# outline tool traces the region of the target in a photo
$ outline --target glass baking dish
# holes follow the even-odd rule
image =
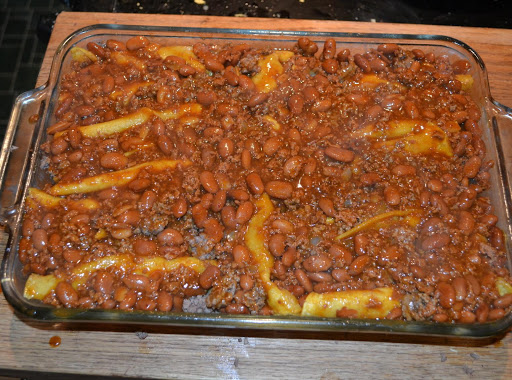
[[[143,35],[163,45],[184,45],[201,41],[222,43],[246,41],[254,45],[270,47],[292,47],[299,37],[306,36],[320,44],[327,38],[334,38],[339,46],[348,47],[353,52],[363,52],[384,43],[395,43],[409,49],[420,48],[431,52],[467,59],[472,65],[471,73],[475,83],[471,94],[481,108],[482,116],[480,125],[484,132],[489,156],[497,162],[491,172],[493,187],[489,194],[500,221],[499,227],[505,231],[509,270],[511,266],[511,201],[509,175],[512,163],[512,152],[506,148],[512,141],[512,109],[495,102],[490,94],[485,66],[478,54],[463,42],[448,37],[429,35],[403,35],[361,34],[286,31],[217,29],[213,28],[185,28],[108,25],[97,25],[78,30],[63,41],[57,50],[52,65],[48,82],[42,86],[19,96],[14,106],[0,155],[1,205],[2,222],[9,228],[9,239],[2,265],[2,287],[5,297],[17,312],[35,320],[51,322],[90,322],[119,323],[284,330],[337,331],[356,333],[382,333],[485,338],[502,334],[512,325],[512,313],[499,320],[480,324],[461,324],[380,320],[336,319],[282,316],[240,316],[223,314],[170,313],[90,309],[66,309],[56,308],[22,297],[26,278],[17,254],[25,196],[29,186],[37,186],[49,181],[48,175],[40,169],[43,156],[40,147],[45,138],[45,130],[51,125],[61,78],[71,60],[70,48],[75,47],[85,47],[88,42],[103,42],[111,38],[124,41],[133,36]]]

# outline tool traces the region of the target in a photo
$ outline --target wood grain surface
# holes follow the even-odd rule
[[[48,378],[78,374],[101,376],[192,379],[207,378],[254,379],[287,378],[321,379],[400,378],[512,379],[512,333],[496,341],[479,342],[451,339],[440,339],[425,341],[412,337],[394,337],[383,335],[367,335],[267,332],[244,330],[225,330],[140,326],[78,325],[47,324],[32,322],[16,316],[4,298],[0,295],[0,375],[33,376],[38,373],[49,372]],[[161,15],[63,13],[58,16],[37,84],[42,85],[47,79],[52,57],[59,43],[74,30],[91,24],[104,23],[260,29],[401,33],[422,33],[447,35],[464,41],[482,56],[488,67],[492,93],[498,101],[512,107],[512,31],[491,29],[392,24],[265,19]],[[48,343],[53,336],[60,336],[61,344],[54,348]]]

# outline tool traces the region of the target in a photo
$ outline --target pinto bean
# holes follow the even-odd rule
[[[178,71],[182,76],[186,77],[194,75],[196,73],[196,69],[193,67],[187,64],[183,65],[179,67]]]
[[[208,171],[203,171],[200,175],[200,180],[201,184],[206,191],[213,194],[219,191],[219,186],[216,179],[214,174],[212,172]]]
[[[370,262],[370,257],[367,255],[362,255],[353,260],[349,267],[348,272],[351,276],[356,276],[360,274],[364,271],[364,269]]]
[[[76,263],[80,261],[82,258],[82,254],[80,250],[72,249],[65,249],[62,253],[62,257],[68,262],[72,263]]]
[[[113,293],[114,289],[113,285],[115,280],[113,275],[111,273],[104,271],[99,271],[95,277],[94,283],[94,287],[95,291],[106,295],[110,295]]]
[[[344,282],[350,280],[351,277],[345,269],[338,268],[332,270],[331,275],[335,281],[340,282]]]
[[[332,104],[332,100],[329,98],[324,98],[326,99],[322,99],[315,102],[311,108],[312,111],[315,112],[325,112],[329,110],[331,108]]]
[[[232,229],[237,227],[236,214],[236,210],[234,207],[230,206],[225,206],[221,211],[221,219],[224,225],[228,228],[232,228]]]
[[[326,148],[324,152],[326,156],[327,156],[337,161],[344,162],[350,162],[354,160],[355,155],[353,151],[333,146],[331,146]]]
[[[249,193],[247,193],[247,191],[240,189],[231,189],[233,190],[229,190],[227,194],[228,194],[229,197],[237,200],[238,201],[245,201],[249,200]]]
[[[320,94],[318,90],[314,87],[310,86],[308,86],[304,88],[303,93],[304,98],[307,103],[313,103],[320,99]]]
[[[299,114],[302,112],[304,105],[304,99],[301,95],[295,94],[289,98],[288,102],[288,106],[290,110],[293,114]]]
[[[208,91],[201,91],[197,93],[197,102],[206,107],[207,107],[214,103],[215,102],[217,98],[216,94],[212,91],[210,90],[206,90]]]
[[[180,231],[177,230],[172,228],[166,228],[157,235],[157,238],[160,243],[160,244],[165,245],[173,246],[180,245],[184,243],[184,239]]]
[[[296,155],[289,158],[285,163],[283,167],[283,171],[285,175],[291,178],[293,178],[297,177],[302,167],[304,160],[301,156]]]
[[[262,104],[268,100],[269,96],[268,94],[260,92],[258,92],[251,96],[248,101],[247,104],[249,107],[255,107]]]
[[[154,241],[142,238],[141,238],[134,240],[133,246],[134,252],[139,255],[145,256],[150,255],[157,251],[157,246],[155,242]]]
[[[335,57],[336,53],[336,41],[332,38],[327,38],[324,43],[324,47],[322,53],[322,58],[325,60],[331,59]]]
[[[245,265],[250,263],[250,258],[251,256],[249,251],[245,246],[241,245],[237,245],[233,248],[232,252],[233,256],[233,261],[239,265]]]
[[[335,259],[337,265],[343,266],[350,265],[353,259],[352,254],[348,249],[341,245],[337,244],[333,244],[329,249],[328,252],[329,256],[330,256]]]
[[[457,277],[453,280],[452,285],[455,291],[455,299],[458,301],[464,301],[467,295],[467,284],[466,280],[462,277]]]
[[[319,200],[318,204],[320,208],[326,215],[330,217],[334,217],[336,213],[334,206],[334,204],[332,200],[324,197]]]
[[[34,246],[34,248],[40,251],[44,250],[47,246],[48,242],[48,237],[47,232],[43,229],[37,229],[33,231],[32,236],[32,242]]]
[[[393,185],[388,185],[384,190],[384,196],[386,203],[387,203],[392,206],[396,206],[400,204],[401,200],[401,196],[400,192],[397,187]]]
[[[339,65],[337,60],[330,58],[332,59],[327,59],[323,62],[322,63],[322,67],[326,73],[330,74],[334,74],[338,71]]]
[[[204,223],[204,231],[209,240],[214,241],[212,242],[217,243],[221,241],[224,236],[224,228],[217,219],[213,218],[208,218]]]
[[[283,143],[279,137],[270,137],[270,138],[266,140],[263,146],[263,151],[267,156],[271,156],[273,155],[279,150]]]
[[[361,184],[365,186],[371,186],[380,182],[381,180],[381,178],[379,174],[373,172],[371,173],[365,173],[361,175],[360,180]]]
[[[220,270],[217,266],[211,265],[210,265],[203,271],[199,277],[199,285],[204,289],[210,289],[213,285],[214,281],[221,275],[221,271]]]
[[[461,230],[464,235],[469,236],[473,232],[475,225],[475,221],[471,213],[467,211],[463,210],[459,212],[458,224],[458,228]]]
[[[271,254],[277,257],[278,257],[282,256],[285,250],[286,246],[286,236],[282,234],[275,234],[270,237],[268,245],[269,250]]]
[[[382,44],[377,47],[377,50],[387,55],[394,54],[399,50],[399,46],[397,44],[393,43],[384,43],[386,44]]]
[[[399,177],[406,176],[415,176],[416,174],[416,168],[410,165],[397,165],[393,167],[392,172],[395,175]]]
[[[365,73],[370,73],[371,71],[371,67],[369,61],[360,54],[355,54],[354,57],[354,63]]]
[[[503,250],[505,245],[505,240],[503,231],[499,228],[495,226],[494,226],[489,229],[490,234],[489,239],[489,241],[494,248],[499,250]]]
[[[134,36],[126,41],[126,48],[130,51],[132,51],[140,49],[150,44],[149,40],[146,37],[142,36]]]
[[[373,71],[378,72],[383,71],[386,69],[387,65],[387,63],[383,60],[379,58],[375,58],[369,61],[370,65],[370,66]]]
[[[246,177],[246,181],[250,191],[254,194],[256,195],[260,195],[264,192],[265,188],[260,176],[256,173],[251,173]]]
[[[209,70],[213,72],[221,72],[223,69],[224,71],[224,65],[218,60],[213,57],[209,56],[204,61],[205,67]]]
[[[315,54],[318,50],[318,48],[317,44],[306,37],[302,37],[298,39],[298,45],[305,55],[311,56]]]
[[[482,323],[487,321],[489,314],[489,307],[487,304],[483,303],[484,304],[480,304],[475,313],[476,314],[476,318],[479,323]]]
[[[247,170],[251,168],[252,163],[252,159],[250,151],[248,149],[244,149],[241,154],[241,164],[243,168]]]
[[[140,191],[144,190],[151,185],[151,181],[147,178],[137,178],[129,183],[128,187],[132,190],[136,192],[140,192]]]
[[[61,132],[69,128],[69,125],[70,127],[72,123],[65,121],[60,121],[52,125],[48,128],[47,133],[50,135],[57,134],[55,133]]]
[[[216,212],[220,212],[225,205],[227,197],[227,192],[224,190],[219,190],[215,195],[211,203],[211,207],[212,211]]]
[[[149,284],[149,280],[147,276],[139,274],[131,274],[123,278],[123,282],[129,289],[133,289],[141,291],[146,289],[147,288]]]
[[[302,262],[304,268],[309,272],[322,272],[326,271],[331,268],[332,264],[331,258],[324,254],[319,254],[310,256]]]
[[[291,247],[290,247],[285,250],[285,251],[282,256],[281,261],[286,267],[288,267],[292,266],[297,259],[297,252],[295,248]]]
[[[139,209],[143,210],[147,210],[151,209],[156,201],[157,197],[157,195],[154,191],[150,190],[146,190],[141,196],[139,200],[138,205]]]
[[[478,173],[480,169],[482,163],[481,158],[477,156],[473,156],[466,162],[463,168],[463,172],[466,177],[470,178],[474,178]]]
[[[187,211],[188,207],[187,202],[184,198],[178,198],[173,205],[171,209],[171,210],[173,214],[176,218],[179,218],[185,215]]]
[[[311,282],[311,281],[304,270],[300,269],[295,269],[294,274],[298,281],[301,286],[309,293],[313,291],[313,286]]]
[[[69,308],[72,307],[76,307],[78,304],[78,298],[79,300],[78,294],[72,286],[66,281],[62,281],[57,284],[55,291],[57,298],[64,306]]]
[[[54,155],[58,155],[66,151],[68,147],[68,143],[64,138],[60,137],[52,141],[51,146],[51,153]]]
[[[421,242],[421,248],[426,251],[435,250],[442,248],[447,245],[450,241],[450,236],[446,233],[437,233],[424,238]]]
[[[254,285],[254,281],[252,277],[248,274],[243,274],[240,276],[240,280],[239,282],[242,289],[247,291],[252,289]]]
[[[504,295],[496,299],[495,299],[493,304],[495,308],[498,308],[505,309],[511,305],[512,305],[512,293],[510,293],[505,295]]]
[[[442,307],[446,309],[450,309],[453,305],[456,299],[456,295],[455,290],[453,286],[445,282],[440,282],[437,286],[437,293],[439,298],[439,302]]]
[[[110,75],[108,75],[104,77],[102,84],[102,92],[105,94],[109,94],[113,91],[115,87],[115,83],[114,78]]]
[[[128,158],[122,154],[120,153],[115,152],[111,152],[105,154],[101,156],[100,161],[100,165],[105,168],[107,169],[118,170],[125,168],[128,163]]]
[[[248,222],[251,218],[254,212],[254,207],[251,201],[246,201],[242,203],[241,203],[236,212],[235,218],[236,218],[237,223],[242,224],[244,224]]]
[[[283,181],[269,181],[265,186],[265,191],[272,197],[280,199],[287,199],[291,197],[293,192],[293,187],[291,183]]]
[[[158,294],[157,300],[157,304],[158,310],[165,312],[167,312],[171,310],[173,306],[173,298],[171,294],[170,294],[166,291],[160,291]]]

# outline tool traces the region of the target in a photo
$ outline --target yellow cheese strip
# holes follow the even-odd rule
[[[84,62],[89,61],[96,62],[98,59],[96,55],[95,55],[91,52],[85,49],[78,47],[73,47],[70,51],[73,60],[81,63]]]
[[[260,278],[267,293],[268,304],[276,314],[281,315],[293,314],[295,315],[300,314],[301,308],[295,296],[285,289],[281,289],[270,280],[270,273],[274,264],[274,260],[264,243],[264,235],[263,230],[264,224],[274,210],[274,207],[268,195],[265,193],[256,201],[257,212],[251,219],[245,237],[245,243],[251,253],[253,260],[257,265]]]
[[[367,229],[380,222],[387,219],[395,217],[400,217],[407,216],[411,214],[421,212],[420,210],[414,209],[410,209],[406,210],[396,210],[379,214],[366,220],[358,225],[350,229],[339,235],[334,239],[338,240],[342,240],[352,236],[363,230]]]
[[[382,147],[393,148],[399,143],[403,146],[403,149],[412,154],[426,154],[435,152],[451,157],[453,153],[448,137],[443,129],[428,120],[427,122],[420,120],[406,119],[404,120],[395,120],[388,122],[384,129],[378,129],[374,124],[368,125],[352,134],[355,138],[385,139],[385,141],[378,142],[374,145],[378,148]],[[461,128],[452,124],[454,123],[450,121],[447,125],[447,131],[456,131]]]
[[[135,271],[135,273],[148,275],[157,270],[169,272],[175,270],[181,266],[184,266],[190,269],[194,270],[198,273],[202,273],[206,268],[209,264],[216,265],[216,260],[202,260],[192,257],[181,257],[174,259],[170,260],[160,257],[155,257],[153,258],[145,258],[142,262],[137,264]]]
[[[408,119],[404,119],[402,120],[391,120],[385,125],[383,129],[377,129],[376,124],[371,124],[367,125],[363,128],[352,133],[352,136],[360,138],[361,137],[376,139],[383,138],[390,139],[402,137],[415,132],[415,130],[422,130],[424,125],[436,126],[430,122],[426,122],[422,120]]]
[[[352,317],[359,318],[369,318],[373,319],[380,318],[385,318],[389,313],[393,309],[400,306],[400,301],[392,298],[393,289],[388,287],[369,290],[351,290],[318,294],[319,293],[310,293],[305,300],[302,310],[302,316],[332,317],[336,317],[336,312],[345,308],[356,313]]]
[[[152,111],[153,113],[164,121],[172,119],[176,119],[200,114],[202,110],[202,105],[195,103],[187,103],[182,105],[177,108],[174,108],[162,111]]]
[[[56,207],[63,201],[67,201],[70,208],[77,210],[94,210],[98,209],[100,205],[99,202],[93,199],[69,200],[60,197],[56,197],[49,194],[38,189],[34,188],[29,188],[28,198],[27,201],[34,201],[38,204],[47,208],[51,208]],[[31,207],[30,203],[28,207]]]
[[[141,60],[135,57],[124,52],[118,51],[116,51],[111,53],[111,58],[119,64],[124,65],[130,64],[130,63],[139,70],[141,71],[145,71],[146,69],[146,64]]]
[[[271,126],[275,131],[279,131],[281,129],[281,125],[280,124],[276,119],[271,116],[267,115],[263,116],[263,118],[265,121],[269,122]]]
[[[194,68],[198,71],[202,72],[205,70],[205,66],[199,61],[193,51],[193,46],[166,46],[160,48],[157,52],[162,59],[164,59],[169,56],[175,56],[185,59],[186,63]]]
[[[113,134],[120,133],[133,127],[144,123],[148,121],[153,114],[164,120],[177,119],[185,116],[201,114],[202,106],[196,103],[187,103],[164,111],[157,111],[147,108],[143,108],[133,113],[120,118],[101,123],[84,126],[78,128],[84,137],[89,137],[91,138],[108,136]]]
[[[51,291],[55,289],[59,282],[63,280],[58,278],[53,275],[41,275],[32,273],[27,280],[24,289],[24,298],[29,299],[43,300]]]
[[[500,296],[503,296],[512,293],[512,284],[508,283],[503,277],[497,277],[496,282],[495,280],[496,287]]]
[[[147,122],[154,113],[148,108],[143,108],[133,113],[123,117],[105,122],[83,126],[78,128],[84,137],[88,137],[92,138],[99,137],[103,137],[122,132],[137,125]]]
[[[389,81],[385,79],[379,77],[375,74],[364,74],[361,79],[359,83],[364,84],[373,88],[374,87],[378,86],[380,84],[385,84],[389,83]]]
[[[151,86],[155,82],[151,81],[141,82],[130,83],[126,85],[119,89],[114,90],[109,96],[112,100],[117,100],[123,96],[123,105],[127,106],[130,100],[139,89]]]
[[[455,78],[461,82],[463,91],[468,91],[472,88],[474,83],[474,79],[471,75],[467,74],[459,74],[461,75],[456,75]]]
[[[276,78],[285,71],[282,64],[290,59],[295,54],[290,51],[276,51],[260,59],[258,63],[260,70],[257,74],[252,77],[252,81],[256,86],[257,90],[264,93],[267,93],[275,89],[277,86]]]
[[[73,278],[72,285],[75,289],[80,285],[83,285],[91,275],[99,270],[109,268],[114,266],[126,272],[131,270],[135,265],[135,263],[132,256],[127,254],[122,254],[118,255],[114,255],[106,256],[90,262],[79,265],[72,270],[72,274]]]
[[[375,144],[376,148],[385,147],[391,149],[397,146],[397,142],[399,142],[405,151],[416,155],[422,154],[437,153],[452,157],[453,153],[449,140],[445,132],[437,126],[427,122],[421,129],[415,131],[414,133],[398,139],[381,142]]]
[[[66,195],[80,193],[86,193],[98,191],[113,187],[114,186],[122,186],[127,184],[137,177],[140,171],[145,168],[149,168],[155,171],[159,171],[167,169],[174,169],[179,163],[185,167],[191,165],[191,162],[187,160],[156,160],[139,164],[127,169],[106,173],[91,177],[86,178],[80,181],[63,184],[58,183],[50,189],[50,194],[55,195]]]
[[[63,198],[53,196],[45,192],[35,188],[29,188],[28,196],[27,201],[32,200],[43,206],[47,208],[52,208],[58,206],[63,199]]]
[[[125,272],[129,272],[148,275],[154,271],[158,270],[166,272],[171,272],[183,266],[195,271],[200,274],[205,270],[208,265],[217,265],[214,260],[203,261],[199,259],[190,257],[182,257],[170,260],[158,257],[156,258],[145,258],[141,263],[136,263],[131,255],[125,254],[107,256],[78,266],[73,269],[71,274],[72,286],[76,289],[81,285],[85,284],[92,274],[100,270],[104,270],[113,267],[115,267]],[[56,287],[58,283],[69,279],[59,278],[52,274],[44,276],[36,274],[31,274],[27,280],[24,290],[24,297],[28,299],[35,299],[42,300]]]

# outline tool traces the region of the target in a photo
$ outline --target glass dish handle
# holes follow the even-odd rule
[[[47,95],[47,87],[44,85],[38,88],[23,93],[16,98],[6,131],[0,154],[0,224],[9,226],[18,212],[18,207],[24,188],[23,184],[26,180],[35,143],[39,137]]]
[[[509,189],[512,189],[512,109],[493,100],[491,108],[493,113],[492,118],[492,126],[497,145],[498,152],[497,152],[501,162],[504,162],[503,167],[498,168]]]

